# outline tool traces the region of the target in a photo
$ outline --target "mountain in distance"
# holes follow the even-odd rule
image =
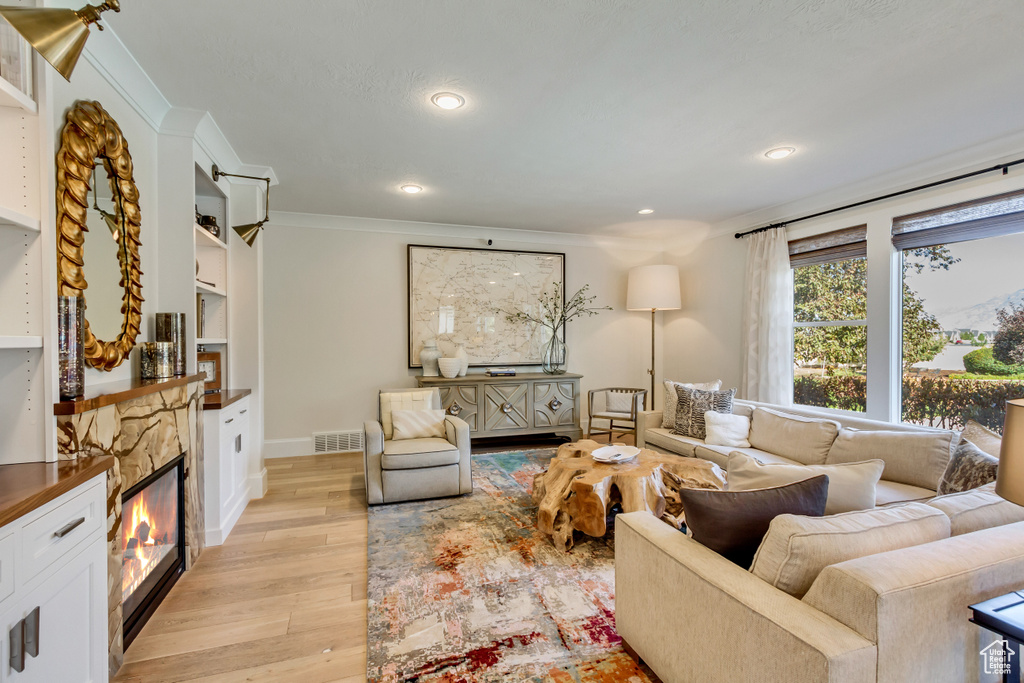
[[[1020,289],[1015,292],[1005,295],[994,297],[984,302],[967,307],[951,308],[939,308],[931,312],[937,319],[943,330],[966,329],[972,329],[986,331],[993,331],[998,329],[996,314],[1000,309],[1007,308],[1011,303],[1019,306],[1024,303],[1024,289]]]

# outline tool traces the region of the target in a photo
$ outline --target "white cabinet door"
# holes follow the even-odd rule
[[[106,557],[103,543],[92,543],[33,591],[19,601],[19,605],[3,619],[2,663],[0,680],[12,683],[101,683],[107,681]],[[11,642],[10,631],[39,607],[38,656],[25,655],[23,672],[11,669],[10,650]]]

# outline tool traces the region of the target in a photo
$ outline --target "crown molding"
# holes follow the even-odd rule
[[[540,244],[638,250],[661,252],[665,249],[664,243],[659,241],[558,232],[548,232],[502,228],[433,223],[412,221],[278,211],[270,210],[270,223],[282,226],[360,232],[486,240],[493,240],[496,248],[512,243]]]

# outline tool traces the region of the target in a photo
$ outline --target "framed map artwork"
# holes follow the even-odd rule
[[[438,347],[447,355],[453,354],[457,344],[463,344],[472,366],[541,365],[544,346],[550,338],[550,331],[545,327],[507,322],[505,313],[519,310],[537,313],[541,294],[551,294],[557,285],[564,299],[565,253],[533,252],[408,245],[408,325],[409,339],[408,360],[410,369],[421,367],[419,355],[425,341],[437,339]]]

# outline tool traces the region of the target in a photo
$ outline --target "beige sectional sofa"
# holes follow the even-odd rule
[[[750,448],[709,445],[702,440],[675,434],[662,427],[662,411],[644,411],[638,419],[637,445],[663,452],[709,460],[725,468],[730,454],[739,451],[764,464],[775,463],[812,465],[833,464],[879,459],[885,461],[885,468],[876,488],[876,506],[935,497],[939,482],[960,437],[956,432],[889,423],[807,409],[736,400],[733,413],[751,418]]]

